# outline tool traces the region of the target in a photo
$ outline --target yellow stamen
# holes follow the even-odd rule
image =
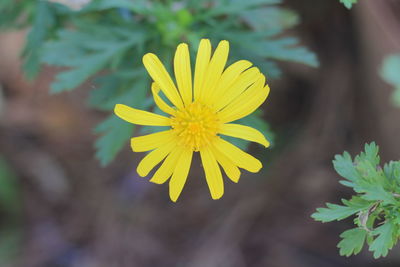
[[[171,124],[173,129],[177,134],[180,138],[181,144],[195,151],[199,151],[203,147],[211,142],[215,138],[217,137],[217,133],[219,129],[220,123],[218,117],[215,112],[208,107],[198,102],[194,102],[189,105],[182,110],[178,110],[175,115],[175,116],[171,118]]]

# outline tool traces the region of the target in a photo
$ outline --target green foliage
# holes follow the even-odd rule
[[[231,41],[231,62],[240,59],[249,59],[270,78],[278,77],[281,73],[277,61],[292,61],[316,67],[318,63],[316,56],[304,47],[300,46],[297,38],[281,35],[288,29],[296,25],[299,20],[296,13],[280,6],[281,0],[189,0],[185,1],[169,0],[94,0],[79,10],[74,10],[60,4],[44,0],[40,1],[24,1],[25,5],[11,5],[12,0],[6,0],[6,4],[0,5],[0,12],[12,9],[15,13],[13,22],[25,17],[24,25],[33,24],[23,54],[25,62],[24,69],[29,77],[33,77],[38,73],[40,64],[46,64],[61,67],[51,86],[51,92],[56,93],[72,90],[81,86],[89,86],[94,89],[90,92],[89,105],[98,109],[110,112],[116,103],[124,103],[138,108],[145,103],[152,103],[145,108],[153,110],[154,104],[149,97],[150,80],[141,63],[142,56],[148,52],[156,53],[170,70],[173,54],[178,43],[187,41],[191,46],[193,62],[199,39],[210,38],[215,46],[222,38]],[[97,128],[95,132],[102,135],[96,143],[97,156],[103,164],[109,163],[128,140],[133,130],[132,126],[122,126],[127,123],[109,118]],[[261,112],[246,119],[249,125],[257,124],[257,128],[265,133],[270,133],[269,127],[261,118]],[[241,143],[242,147],[246,147],[247,143]],[[24,6],[29,5],[29,9]]]
[[[380,69],[381,76],[386,82],[392,85],[395,89],[395,90],[392,96],[392,100],[394,104],[398,107],[400,107],[400,54],[394,54],[386,57],[383,62],[381,70]]]
[[[2,0],[0,3],[0,9],[1,13],[0,20],[0,29],[5,28],[18,28],[26,26],[30,24],[36,11],[36,1],[26,1],[6,0]],[[18,2],[18,4],[15,3]]]
[[[351,9],[353,4],[355,4],[359,1],[357,0],[340,0],[341,4],[342,2],[343,4],[346,8]]]
[[[365,150],[358,155],[353,161],[349,153],[345,152],[341,155],[336,155],[333,163],[335,169],[339,175],[346,179],[340,182],[346,186],[353,188],[355,195],[349,200],[342,200],[343,205],[327,203],[327,208],[317,208],[317,211],[310,216],[318,221],[324,222],[328,222],[336,220],[342,220],[351,216],[356,215],[354,222],[357,227],[343,232],[340,237],[342,238],[338,245],[341,255],[349,256],[360,252],[366,240],[370,250],[373,254],[374,258],[385,257],[390,249],[396,244],[400,236],[399,228],[400,224],[400,161],[386,163],[382,169],[379,165],[380,163],[380,158],[378,154],[379,149],[375,143],[365,144]]]
[[[358,254],[362,249],[368,232],[363,229],[359,228],[352,228],[354,229],[347,230],[343,232],[340,236],[342,239],[338,244],[339,252],[341,256],[347,256],[347,257],[353,254]]]
[[[0,155],[0,211],[3,216],[0,222],[0,262],[6,265],[16,257],[21,245],[21,239],[22,235],[21,230],[21,217],[22,207],[20,190],[18,181],[14,174],[3,158]]]

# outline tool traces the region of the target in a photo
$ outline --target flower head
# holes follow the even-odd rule
[[[248,61],[244,60],[237,61],[225,69],[229,50],[229,42],[221,41],[212,56],[211,45],[209,39],[202,39],[199,45],[194,72],[194,80],[192,84],[192,73],[188,46],[184,43],[178,45],[174,59],[174,70],[176,81],[176,85],[156,55],[149,53],[143,57],[143,63],[154,82],[151,89],[155,102],[160,109],[169,116],[164,116],[145,111],[139,110],[120,104],[115,105],[115,114],[128,122],[140,125],[159,126],[169,126],[167,130],[131,139],[131,146],[134,152],[150,151],[138,165],[137,171],[140,176],[147,176],[152,169],[162,161],[161,165],[149,181],[159,184],[165,183],[169,178],[169,192],[171,200],[175,202],[178,198],[187,179],[192,159],[193,152],[199,152],[205,172],[205,177],[213,199],[218,199],[224,194],[224,186],[220,166],[232,181],[238,182],[241,168],[251,172],[257,172],[263,167],[259,160],[223,139],[220,135],[225,135],[259,143],[268,148],[269,143],[263,135],[256,129],[239,124],[231,123],[252,113],[264,102],[269,93],[269,87],[265,83],[265,76]],[[170,103],[166,102],[160,95],[161,91]]]

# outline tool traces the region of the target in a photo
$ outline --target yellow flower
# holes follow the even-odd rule
[[[159,184],[165,183],[169,179],[169,193],[171,200],[175,202],[178,198],[187,179],[192,159],[193,152],[199,152],[205,172],[205,176],[212,198],[217,200],[224,194],[224,186],[220,166],[233,182],[238,182],[241,168],[251,172],[258,172],[263,164],[257,159],[221,138],[220,135],[230,136],[256,142],[268,147],[269,143],[263,135],[256,129],[243,125],[231,123],[252,113],[264,102],[270,91],[264,75],[248,61],[244,60],[237,61],[224,70],[229,51],[229,41],[221,41],[211,57],[211,45],[209,39],[202,39],[199,45],[196,61],[193,84],[188,44],[182,43],[178,45],[174,59],[174,70],[177,87],[157,56],[151,53],[144,55],[143,60],[144,66],[154,81],[151,88],[155,103],[168,117],[136,109],[121,104],[117,104],[114,111],[116,115],[128,122],[139,125],[160,126],[169,126],[167,130],[131,139],[131,146],[134,152],[141,152],[150,151],[137,166],[137,173],[144,178],[154,167],[164,161],[154,174],[150,181]],[[160,90],[171,103],[167,104],[159,94]]]

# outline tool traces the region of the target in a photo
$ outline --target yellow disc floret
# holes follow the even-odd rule
[[[182,110],[177,110],[175,115],[172,119],[172,123],[171,124],[173,129],[180,138],[181,144],[186,146],[190,148],[194,151],[199,151],[203,147],[210,143],[212,139],[216,138],[220,123],[219,122],[218,117],[215,112],[208,107],[198,102],[194,102],[189,105]]]

